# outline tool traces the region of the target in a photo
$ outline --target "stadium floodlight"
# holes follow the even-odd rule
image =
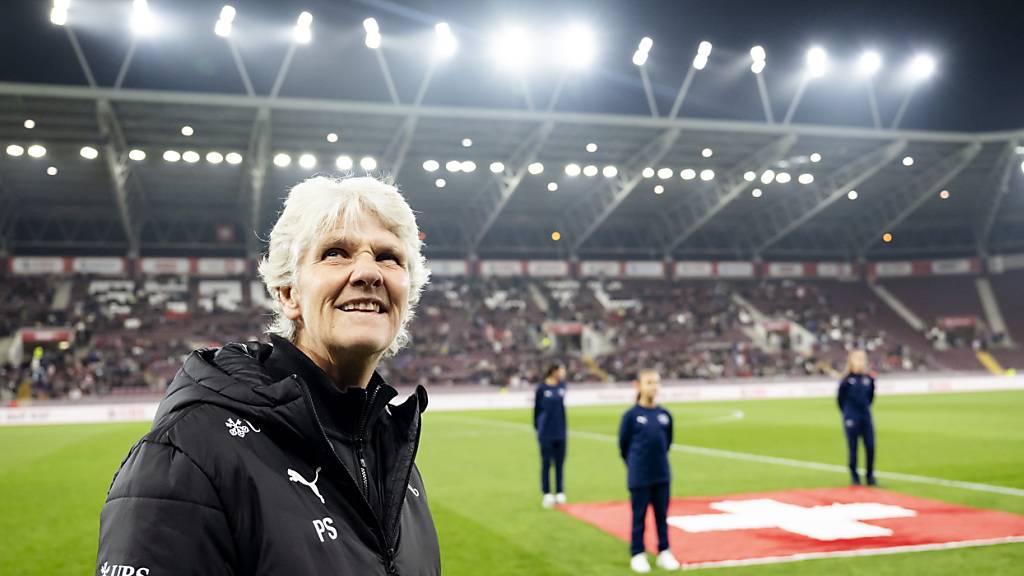
[[[313,21],[313,17],[311,13],[307,11],[303,11],[299,15],[293,30],[293,41],[300,44],[307,44],[311,42],[312,38],[312,33],[311,28]]]
[[[713,154],[713,150],[710,148],[704,148],[701,153],[702,157],[706,158],[710,158]]]
[[[666,167],[664,167],[657,170],[657,177],[663,180],[667,180],[671,178],[673,174],[673,169]]]
[[[1015,150],[1017,154],[1022,155],[1024,155],[1024,145],[1018,145],[1020,146],[1016,146]]]
[[[382,37],[381,37],[379,25],[375,18],[370,17],[365,19],[363,22],[363,26],[366,33],[364,43],[368,48],[375,49],[380,48]]]
[[[561,238],[561,235],[559,231],[553,231],[550,236],[552,241],[558,242]]]
[[[759,60],[753,62],[751,66],[751,71],[755,74],[761,74],[766,66],[766,60]]]
[[[1020,167],[1022,172],[1023,174],[1024,172],[1024,162],[1022,162]]]
[[[185,125],[181,127],[180,131],[183,136],[189,137],[193,135],[194,134],[194,130],[191,126],[187,125]]]
[[[532,48],[526,32],[522,27],[509,27],[498,33],[493,41],[491,49],[492,54],[502,68],[520,71],[525,69],[530,63],[532,59]]]
[[[791,175],[787,172],[780,172],[776,174],[775,181],[780,184],[788,184],[791,180]]]
[[[602,172],[603,176],[607,178],[613,178],[618,175],[618,170],[616,166],[612,165],[608,165],[602,168]]]
[[[931,55],[925,54],[917,54],[911,61],[909,65],[909,73],[914,80],[923,80],[928,78],[935,72],[936,66],[936,61]]]
[[[807,185],[814,183],[814,178],[813,174],[807,173],[801,173],[798,177],[798,181],[800,184]]]
[[[752,171],[748,171],[744,173],[743,177],[745,181],[751,182],[755,180],[756,180],[757,176],[756,172]]]
[[[214,30],[216,35],[226,38],[230,36],[234,19],[236,15],[236,11],[234,7],[230,5],[224,5],[221,10],[219,18],[215,24]]]
[[[581,24],[572,24],[563,31],[561,39],[560,53],[563,65],[571,69],[579,70],[589,67],[593,60],[596,52],[596,44],[593,33],[589,27]]]
[[[439,162],[430,158],[429,160],[424,161],[422,165],[424,170],[428,172],[434,172],[438,170],[440,166]]]
[[[80,156],[86,159],[91,160],[98,158],[99,153],[97,149],[91,146],[83,146],[80,150]]]
[[[195,163],[200,160],[200,156],[196,151],[189,150],[182,153],[182,158],[185,162],[190,163]]]
[[[596,143],[592,142],[591,142],[586,145],[585,150],[590,153],[593,153],[597,151],[599,147]]]
[[[40,158],[46,155],[47,150],[43,145],[35,144],[28,147],[27,152],[30,157],[35,158]]]
[[[712,44],[707,41],[703,41],[699,44],[697,53],[692,63],[693,68],[697,70],[703,70],[707,65],[712,49]]]
[[[642,170],[642,174],[641,172],[643,178],[651,178],[655,176],[655,172],[654,168],[650,167],[646,167]]]
[[[472,146],[474,144],[473,143],[472,139],[468,138],[464,138],[461,143],[463,147],[467,148]]]
[[[304,169],[309,170],[314,168],[317,163],[317,159],[315,155],[310,153],[305,153],[300,155],[298,162],[299,166]]]
[[[528,167],[528,172],[533,175],[537,175],[543,172],[544,168],[543,164],[540,162],[532,162]]]
[[[335,143],[337,142],[339,138],[338,134],[334,132],[331,132],[326,135],[326,141],[329,143]]]
[[[54,166],[49,166],[47,169],[46,173],[50,176],[56,176],[58,173],[58,169]]]
[[[549,182],[547,186],[548,191],[553,192],[557,191],[559,186],[556,182]]]
[[[222,153],[215,151],[211,151],[206,154],[205,158],[208,163],[215,165],[221,164],[224,160],[224,157]]]
[[[905,156],[901,161],[903,166],[908,167],[912,166],[914,163],[914,158],[911,156]]]
[[[697,174],[695,170],[690,168],[685,169],[681,170],[680,175],[681,178],[686,181],[690,181],[696,178]]]
[[[582,168],[583,175],[589,177],[593,177],[597,175],[599,171],[596,165],[588,165]]]
[[[655,185],[653,190],[656,195],[660,195],[664,193],[664,186],[660,184],[656,185]]]
[[[814,46],[807,51],[806,56],[806,68],[807,76],[812,79],[822,77],[827,73],[828,67],[828,56],[826,51],[819,46]]]
[[[759,188],[756,188],[752,189],[751,194],[753,198],[759,198],[761,197],[763,193],[761,189]]]
[[[653,40],[649,37],[643,37],[640,41],[637,49],[634,53],[632,59],[633,64],[637,66],[644,66],[649,56],[650,51],[653,46]]]
[[[567,164],[564,170],[566,175],[571,177],[575,177],[580,175],[582,171],[580,166],[575,163]]]
[[[715,174],[714,170],[710,169],[705,169],[700,172],[700,177],[702,181],[710,181],[715,178]]]
[[[862,53],[858,60],[858,71],[862,76],[869,77],[873,76],[879,72],[882,66],[882,58],[878,51],[870,50]]]
[[[242,155],[236,152],[231,152],[225,155],[225,159],[227,163],[232,165],[236,165],[240,164],[243,160]]]
[[[883,242],[887,243],[891,243],[893,239],[893,235],[891,233],[887,232],[882,235]]]
[[[809,158],[810,162],[815,163],[821,162],[822,156],[820,153],[815,152],[815,153],[810,154]]]
[[[30,118],[23,121],[23,127],[30,130],[34,128],[36,124],[34,120]]]
[[[339,155],[336,159],[335,165],[339,171],[348,171],[352,170],[354,163],[352,157],[347,155]]]
[[[852,201],[852,200],[856,200],[859,196],[858,192],[855,190],[850,190],[847,195],[848,199]]]
[[[775,178],[775,172],[770,169],[766,169],[762,174],[760,180],[762,184],[767,185],[773,182]]]
[[[445,163],[445,167],[448,172],[455,173],[460,172],[462,166],[460,161],[456,160],[451,160]]]
[[[366,156],[360,159],[360,166],[363,170],[368,172],[377,169],[377,161],[371,156]]]
[[[949,190],[945,189],[941,191],[939,195],[940,199],[945,200],[949,198],[950,194]],[[1024,168],[1021,169],[1024,170]]]
[[[147,0],[133,0],[133,8],[131,20],[131,27],[134,33],[139,36],[148,36],[154,33],[156,28],[156,22]]]
[[[445,22],[439,22],[434,26],[435,34],[434,56],[440,58],[447,58],[452,56],[457,51],[458,43],[450,28],[449,24]]]
[[[505,165],[499,161],[495,161],[490,164],[489,168],[492,173],[496,174],[503,173],[505,169]]]
[[[70,0],[54,0],[50,14],[50,20],[54,25],[63,26],[67,23],[68,12],[70,5]]]
[[[10,156],[15,157],[19,157],[23,155],[25,151],[23,147],[19,145],[15,144],[9,144],[6,149],[6,153]]]
[[[167,162],[172,163],[178,162],[181,158],[181,154],[174,150],[167,150],[162,154],[163,159]]]
[[[445,187],[446,185],[446,180],[442,178],[439,178],[435,180],[435,186],[440,189]]]
[[[751,48],[749,52],[752,60],[751,71],[755,74],[760,74],[764,69],[766,65],[766,53],[764,47],[757,45]]]
[[[283,153],[278,153],[274,156],[273,161],[274,165],[280,168],[288,167],[291,163],[292,159],[290,155],[282,152]]]
[[[477,167],[474,161],[467,160],[461,162],[461,171],[467,173],[471,173],[475,171]]]
[[[146,152],[140,149],[131,149],[128,154],[128,158],[134,161],[138,162],[142,161],[146,159]]]

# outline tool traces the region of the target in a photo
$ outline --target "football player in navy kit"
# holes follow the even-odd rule
[[[875,440],[871,409],[875,393],[875,381],[872,375],[867,373],[867,354],[860,349],[849,352],[847,363],[848,373],[839,384],[837,400],[842,416],[848,448],[848,463],[851,475],[851,482],[855,485],[862,484],[857,467],[858,440],[862,439],[865,447],[866,465],[866,483],[871,486],[877,485],[874,475],[874,462]]]
[[[645,521],[648,508],[653,506],[658,540],[658,552],[655,564],[662,569],[677,570],[681,566],[669,549],[667,514],[670,496],[671,473],[668,456],[673,438],[673,420],[670,412],[656,403],[655,399],[660,386],[660,376],[655,370],[645,370],[639,374],[635,385],[637,389],[637,403],[624,414],[619,431],[619,442],[620,454],[626,463],[628,472],[627,482],[631,497],[632,511],[631,556],[630,567],[636,573],[648,573],[651,568],[645,553],[644,541]]]
[[[567,444],[567,427],[564,400],[566,392],[566,368],[559,363],[549,367],[542,382],[538,385],[535,396],[534,415],[534,427],[536,431],[541,453],[541,485],[543,494],[542,507],[550,508],[557,504],[566,504],[563,473]],[[552,493],[550,483],[550,471],[552,464],[555,470],[556,493]]]

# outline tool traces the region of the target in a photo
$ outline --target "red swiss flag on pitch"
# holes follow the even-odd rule
[[[936,549],[1024,541],[1024,516],[1003,512],[977,509],[909,496],[876,488],[848,487],[672,499],[669,509],[669,536],[673,552],[685,566],[754,564],[836,556],[848,556]],[[570,504],[559,508],[628,542],[630,534],[631,510],[628,502]],[[647,549],[656,551],[656,536],[650,510],[645,534]]]

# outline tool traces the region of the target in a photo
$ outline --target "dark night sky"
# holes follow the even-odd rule
[[[682,112],[683,116],[747,120],[763,119],[753,77],[746,68],[749,47],[760,43],[768,52],[767,80],[776,116],[781,118],[794,91],[806,48],[816,43],[828,49],[833,65],[832,73],[809,88],[794,121],[865,126],[870,122],[864,85],[848,72],[859,51],[871,46],[885,55],[887,67],[876,80],[883,118],[891,118],[906,88],[898,71],[918,51],[932,52],[939,62],[937,75],[918,88],[903,127],[942,130],[998,130],[1024,127],[1024,0],[890,0],[886,1],[796,0],[472,1],[407,1],[237,0],[236,38],[259,92],[267,92],[287,46],[287,33],[299,10],[308,9],[315,15],[313,44],[300,50],[282,95],[383,101],[388,97],[376,63],[362,44],[362,18],[375,16],[385,36],[385,53],[404,101],[410,102],[423,72],[433,22],[448,20],[460,41],[459,54],[438,73],[426,100],[427,104],[517,108],[523,101],[507,75],[496,72],[486,55],[487,39],[503,22],[523,24],[539,37],[553,34],[564,22],[588,22],[600,39],[597,65],[584,74],[568,79],[559,110],[643,114],[647,111],[638,73],[629,60],[640,36],[651,36],[655,42],[649,65],[661,111],[667,111],[699,41],[709,39],[715,46],[709,66],[696,80]],[[227,50],[211,30],[222,2],[191,0],[149,0],[153,9],[166,24],[161,36],[141,42],[125,87],[240,93],[241,86]],[[48,22],[48,0],[3,0],[0,21],[0,81],[85,84],[64,33]],[[72,19],[101,85],[112,85],[130,37],[126,25],[131,0],[72,0]],[[544,102],[557,75],[542,39],[539,62],[528,78],[535,100]]]

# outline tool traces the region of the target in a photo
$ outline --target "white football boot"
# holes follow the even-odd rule
[[[633,572],[644,574],[651,572],[651,567],[645,553],[641,553],[631,557],[630,566]]]
[[[555,498],[556,504],[562,505],[566,504],[567,500],[565,493],[560,492],[556,494]]]
[[[548,509],[553,508],[556,502],[556,498],[555,495],[549,493],[545,494],[542,500],[542,507]]]
[[[656,565],[660,568],[666,570],[680,570],[680,564],[671,551],[666,549],[658,554],[656,560]]]

